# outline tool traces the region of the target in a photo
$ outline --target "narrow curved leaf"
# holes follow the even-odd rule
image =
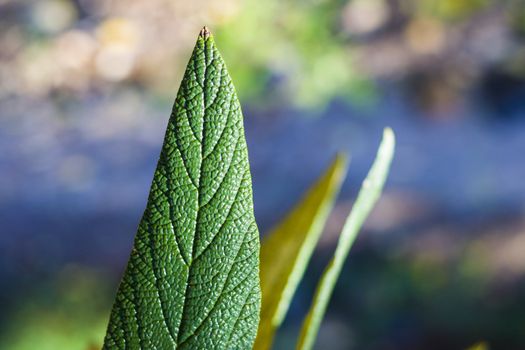
[[[253,345],[259,318],[260,294],[258,263],[259,259],[259,238],[253,212],[251,182],[241,109],[230,76],[209,32],[204,28],[201,32],[183,78],[168,124],[163,146],[153,180],[146,208],[139,226],[131,255],[114,303],[104,344],[104,349],[247,349]]]
[[[276,329],[282,322],[294,294],[321,234],[324,226],[346,174],[348,163],[347,157],[343,155],[338,155],[332,164],[311,188],[285,219],[263,239],[261,246],[261,264],[260,269],[262,298],[261,319],[254,347],[257,350],[265,350],[271,347]]]
[[[307,350],[313,347],[320,325],[337,280],[349,251],[360,229],[379,198],[383,188],[390,166],[393,157],[395,145],[395,139],[393,131],[387,127],[384,132],[382,141],[379,148],[375,161],[362,185],[355,203],[344,225],[333,257],[323,274],[322,278],[318,284],[316,292],[308,314],[303,323],[297,347],[300,350]]]

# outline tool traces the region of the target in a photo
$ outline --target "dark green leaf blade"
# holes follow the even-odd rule
[[[227,349],[250,349],[256,335],[260,305],[259,268],[259,236],[253,213],[251,178],[241,110],[233,85],[212,37],[205,28],[201,31],[181,84],[168,125],[163,146],[153,180],[147,205],[138,229],[133,249],[111,313],[104,349]]]

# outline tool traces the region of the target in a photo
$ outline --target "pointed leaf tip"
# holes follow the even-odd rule
[[[211,36],[211,33],[207,26],[204,26],[201,30],[199,34],[199,38],[200,37],[206,40],[207,39]]]
[[[390,143],[395,143],[395,136],[394,131],[389,127],[385,127],[383,133],[383,137],[387,143],[392,144]]]

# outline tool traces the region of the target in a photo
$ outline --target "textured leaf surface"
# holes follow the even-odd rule
[[[395,144],[395,138],[392,130],[387,128],[384,133],[383,138],[373,165],[364,181],[350,214],[344,225],[333,257],[328,266],[325,270],[317,288],[312,304],[303,324],[301,331],[297,349],[302,350],[307,350],[313,347],[319,328],[322,319],[325,313],[330,297],[349,251],[360,229],[379,198],[383,188],[390,166],[393,157]]]
[[[139,225],[132,252],[113,307],[103,349],[251,349],[255,337],[259,318],[260,298],[259,275],[259,237],[253,214],[251,182],[241,109],[225,65],[208,31],[203,29],[198,39],[181,84],[168,125],[162,149],[151,187],[146,209]]]
[[[257,350],[265,350],[271,347],[276,329],[282,322],[297,287],[302,277],[325,224],[346,173],[348,161],[344,155],[338,155],[332,164],[282,222],[264,238],[261,247],[261,264],[260,269],[262,298],[261,319],[254,347]]]

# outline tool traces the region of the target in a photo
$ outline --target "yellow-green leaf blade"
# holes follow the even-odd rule
[[[332,259],[325,270],[319,283],[309,311],[303,323],[297,347],[298,350],[308,350],[313,347],[320,325],[333,290],[345,260],[352,245],[361,227],[380,196],[389,170],[395,147],[395,139],[393,131],[387,127],[384,132],[382,141],[379,148],[375,161],[362,185],[355,203],[344,225],[336,250]]]
[[[263,239],[261,246],[261,262],[260,271],[262,296],[261,319],[254,347],[255,350],[263,350],[271,347],[276,329],[281,323],[287,311],[296,288],[302,277],[311,255],[317,243],[345,176],[348,165],[347,157],[343,155],[338,155],[331,165],[282,222]]]
[[[138,229],[131,255],[114,303],[103,349],[249,349],[253,344],[259,319],[260,297],[259,274],[259,234],[254,219],[251,182],[241,109],[230,76],[209,32],[203,28],[190,59],[176,99],[151,187],[147,205]]]

